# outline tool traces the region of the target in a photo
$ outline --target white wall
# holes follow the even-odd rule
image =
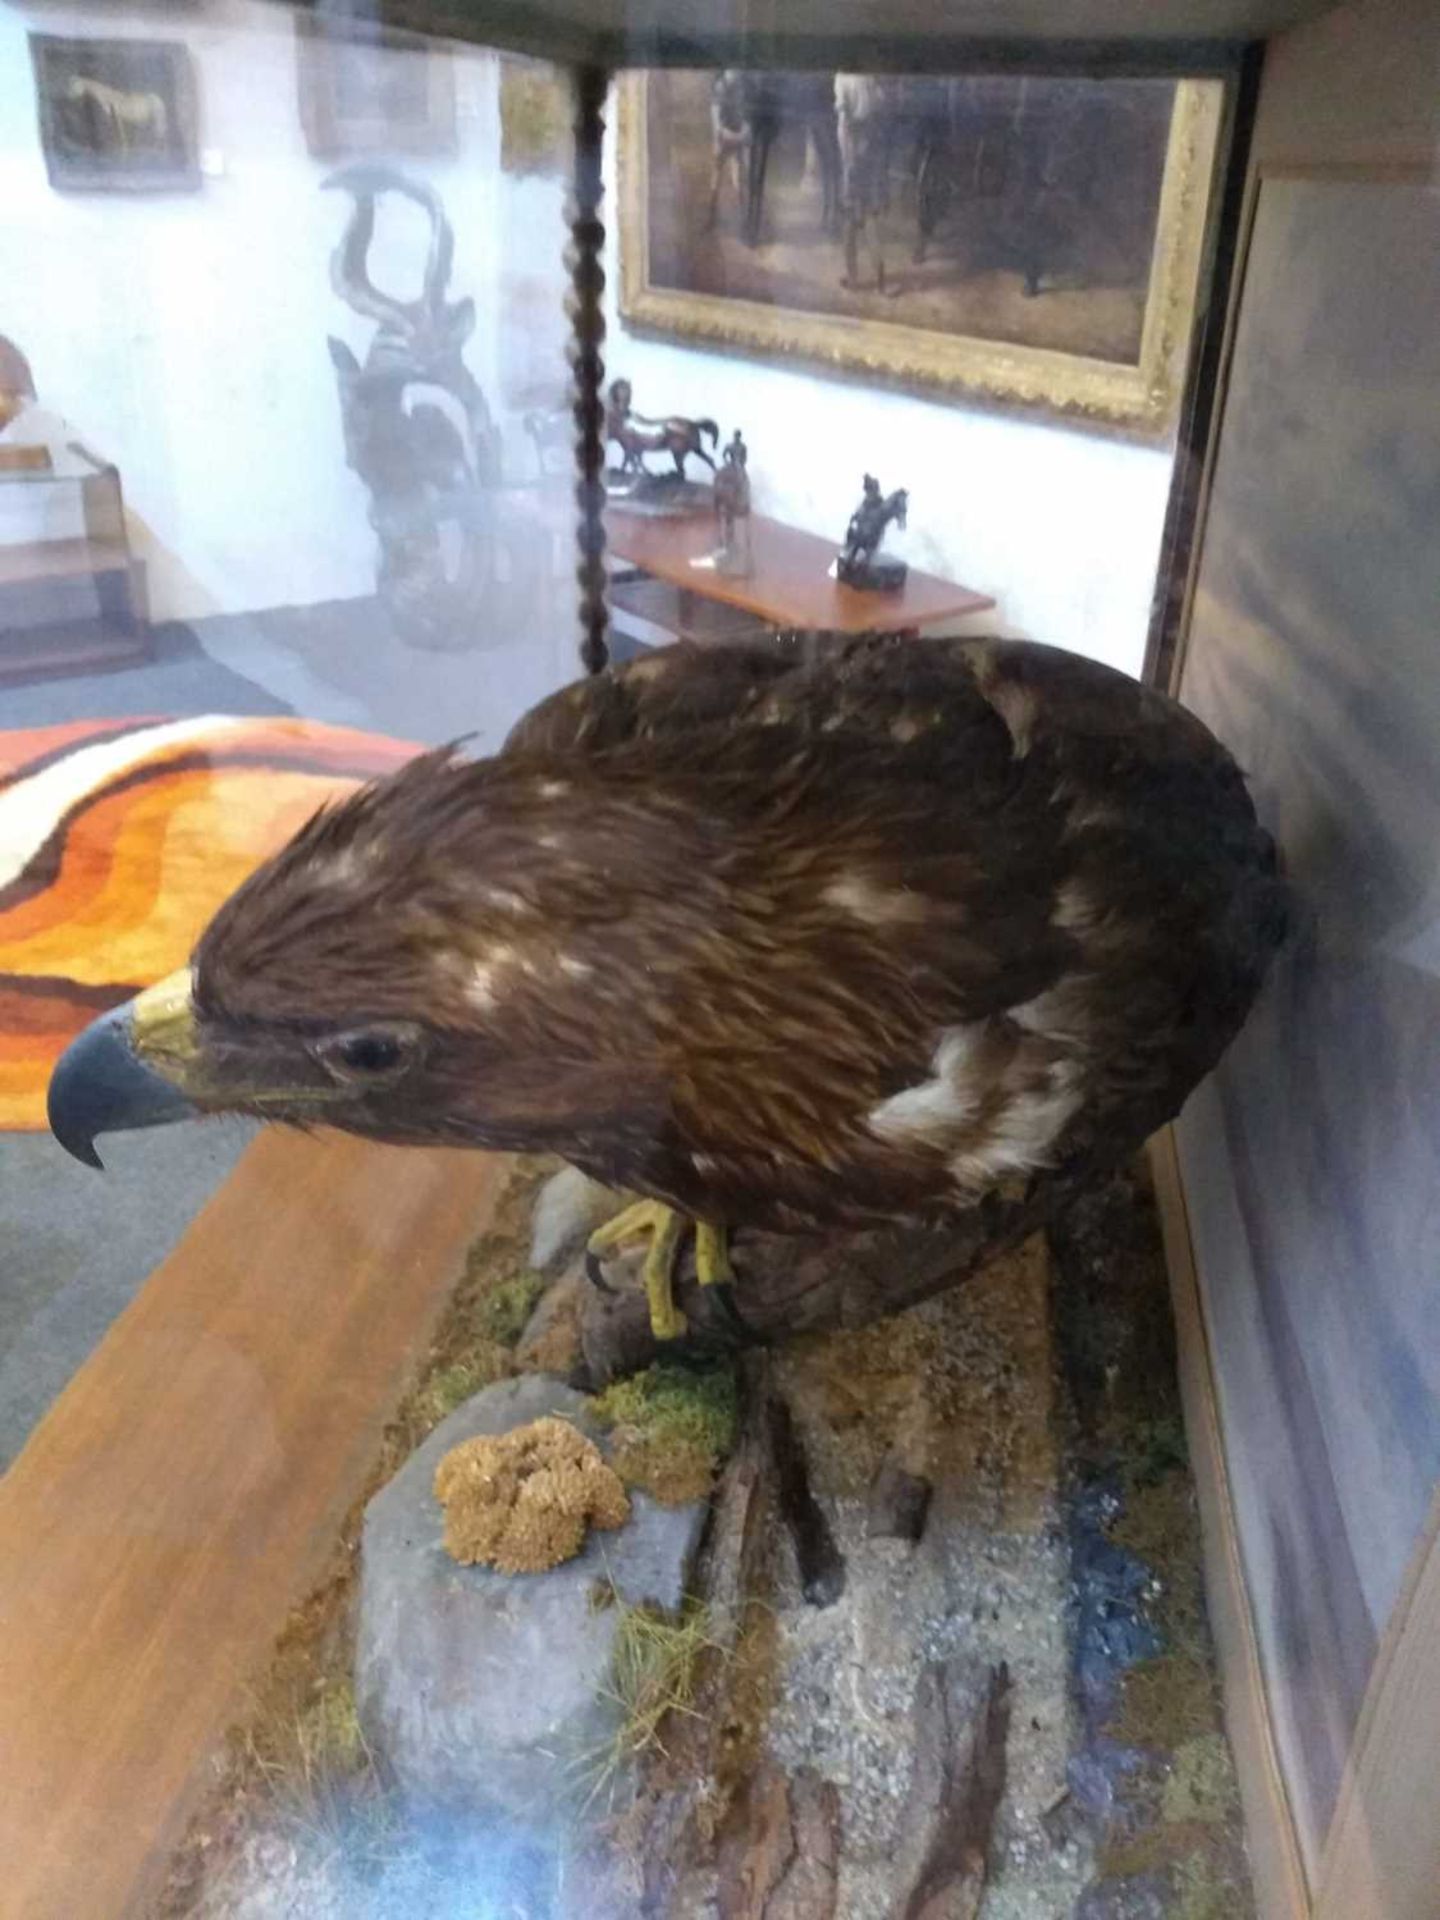
[[[726,439],[737,425],[746,437],[756,510],[839,540],[860,496],[863,472],[874,471],[887,491],[902,485],[911,490],[908,530],[887,536],[887,547],[917,565],[995,596],[1005,628],[1086,654],[1137,675],[1142,665],[1174,451],[820,376],[793,362],[765,363],[631,335],[619,317],[617,263],[612,259],[608,276],[607,380],[620,373],[634,380],[637,411],[653,415],[675,412],[715,416]],[[613,135],[607,159],[607,181],[616,179]],[[607,232],[615,231],[613,198],[607,207]]]
[[[330,166],[309,156],[298,117],[293,21],[263,0],[216,0],[194,11],[0,2],[0,327],[30,355],[42,401],[120,468],[158,619],[368,595],[375,560],[364,489],[343,464],[338,404],[325,335],[338,333],[362,356],[372,330],[331,293],[327,263],[351,202],[319,188]],[[641,410],[706,412],[746,432],[758,509],[838,539],[855,504],[864,470],[911,491],[910,527],[894,544],[915,563],[996,595],[1006,626],[1139,670],[1171,467],[1170,451],[813,375],[793,363],[763,363],[629,336],[619,322],[612,260],[607,370],[632,376]],[[453,158],[404,163],[440,189],[456,233],[452,294],[474,294],[481,316],[467,355],[521,465],[526,449],[505,403],[533,405],[553,361],[556,400],[563,394],[560,183],[506,178],[499,170],[498,62],[484,51],[454,49],[458,148]],[[45,177],[27,41],[30,32],[182,38],[196,66],[203,153],[220,169],[195,193],[57,193]],[[371,271],[381,286],[413,267],[426,238],[418,210],[383,203]]]
[[[327,333],[343,336],[362,358],[372,329],[331,293],[327,262],[352,202],[319,186],[332,165],[309,156],[298,116],[294,28],[288,13],[255,0],[216,0],[194,11],[0,4],[0,326],[30,357],[41,401],[120,467],[139,548],[149,562],[156,618],[242,611],[371,593],[375,552],[363,486],[345,467]],[[29,30],[73,35],[160,37],[184,40],[196,65],[202,153],[222,170],[191,193],[56,192],[45,177],[27,39]],[[500,194],[497,62],[488,53],[455,51],[458,147],[454,157],[401,163],[439,188],[456,233],[451,295],[476,294],[482,315],[466,357],[494,406],[499,359],[492,290],[499,286]],[[387,289],[422,255],[427,230],[418,209],[382,202],[371,276]],[[535,221],[537,247],[548,247],[560,296],[559,239],[555,211]]]

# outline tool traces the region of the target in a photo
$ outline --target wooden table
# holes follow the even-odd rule
[[[710,511],[674,518],[647,517],[612,504],[605,513],[608,552],[679,593],[677,631],[698,639],[727,639],[758,628],[848,633],[916,631],[994,606],[994,598],[912,567],[900,593],[881,593],[850,588],[829,576],[837,544],[762,515],[751,516],[753,573],[741,579],[691,564],[713,551],[719,534]],[[623,581],[611,593],[617,607],[626,604]],[[686,602],[697,599],[709,616],[697,618]],[[637,604],[631,609],[654,621],[650,606]],[[728,622],[722,610],[735,610]]]
[[[419,1364],[475,1236],[489,1225],[509,1165],[501,1155],[383,1147],[337,1134],[296,1135],[266,1130],[60,1395],[0,1484],[0,1915],[5,1920],[117,1920],[147,1911],[226,1729],[240,1712],[290,1610],[326,1563],[342,1519],[372,1473],[384,1427]]]

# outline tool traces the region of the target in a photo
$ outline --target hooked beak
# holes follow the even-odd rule
[[[195,1049],[191,972],[185,968],[96,1019],[70,1044],[54,1068],[48,1088],[48,1120],[54,1138],[77,1160],[99,1169],[103,1164],[93,1144],[98,1135],[163,1125],[198,1113],[181,1088]]]

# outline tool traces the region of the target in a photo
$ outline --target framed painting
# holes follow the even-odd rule
[[[621,84],[620,179],[621,316],[634,328],[767,355],[786,355],[901,383],[1163,435],[1174,423],[1195,313],[1226,93],[1223,80],[985,76],[909,77],[675,70],[632,74]]]
[[[572,87],[566,70],[552,63],[500,55],[501,169],[508,175],[569,178],[573,167],[573,123],[575,111]]]
[[[369,155],[438,156],[455,152],[457,133],[454,76],[448,49],[415,35],[304,13],[296,15],[299,114],[310,153],[328,159]]]
[[[187,48],[180,42],[131,39],[84,39],[32,34],[30,43],[37,93],[41,139],[50,185],[61,190],[153,190],[194,189],[201,184],[197,146],[197,104],[193,69]]]

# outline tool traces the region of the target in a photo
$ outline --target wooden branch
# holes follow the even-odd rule
[[[824,1512],[811,1491],[808,1463],[789,1408],[783,1398],[774,1393],[767,1402],[766,1417],[775,1470],[779,1510],[793,1541],[802,1592],[808,1604],[821,1608],[834,1604],[844,1593],[847,1567]]]
[[[994,1823],[1004,1788],[1010,1705],[1010,1680],[1005,1666],[988,1667],[960,1659],[933,1662],[922,1674],[914,1701],[915,1757],[906,1812],[906,1827],[895,1856],[903,1871],[902,1888],[890,1920],[975,1920],[985,1888]]]
[[[834,1920],[837,1910],[840,1839],[840,1805],[837,1787],[805,1768],[790,1776],[769,1761],[747,1785],[739,1810],[742,1820],[720,1849],[717,1903],[720,1920]]]

